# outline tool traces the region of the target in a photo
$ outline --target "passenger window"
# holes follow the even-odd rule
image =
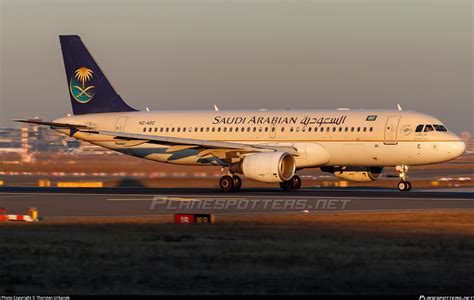
[[[330,127],[327,127],[326,130],[326,132],[329,132],[330,131]]]
[[[418,125],[416,128],[415,132],[423,132],[423,129],[424,125]]]
[[[276,131],[276,127],[272,127],[272,130],[270,131],[275,132]]]
[[[171,130],[171,132],[174,132],[175,130],[174,126]]]
[[[219,133],[221,131],[221,127],[218,127],[217,130]]]
[[[348,127],[345,127],[345,132],[348,132]]]
[[[308,132],[311,132],[312,131],[312,127],[309,127],[308,130]]]
[[[198,128],[196,126],[194,130],[196,133],[198,130]]]
[[[354,127],[351,127],[351,132],[354,132]]]
[[[143,128],[143,132],[146,132],[146,128]]]
[[[285,131],[285,127],[282,127],[281,130],[281,132],[284,132]]]
[[[435,130],[438,131],[444,132],[448,131],[446,127],[443,125],[434,125]]]
[[[166,132],[169,132],[169,128],[166,128]]]
[[[209,127],[207,127],[206,130],[206,132],[209,132]]]
[[[363,129],[363,132],[366,132],[367,130],[367,128],[365,126]]]
[[[429,132],[434,131],[434,129],[432,125],[426,125],[424,131],[425,132]]]
[[[357,132],[360,132],[360,127],[358,127],[357,130]]]
[[[265,127],[265,132],[268,132],[268,127]]]
[[[336,127],[333,127],[333,130],[331,131],[335,132],[336,131]]]
[[[227,130],[227,128],[225,126],[223,129],[223,132],[226,132]]]
[[[256,132],[257,128],[255,127],[253,127],[253,132]]]
[[[183,130],[183,132],[186,132],[186,127],[184,127]]]
[[[215,132],[215,127],[212,127],[212,132]]]
[[[339,132],[342,132],[342,129],[344,128],[340,127],[339,128]]]
[[[369,131],[372,132],[373,131],[373,127],[370,127]]]
[[[229,129],[229,132],[232,132],[233,130],[231,126]]]
[[[294,127],[290,127],[290,132],[293,132],[294,129],[292,128]]]
[[[235,132],[238,132],[238,129],[240,128],[236,127],[235,130]]]
[[[151,126],[148,131],[151,132],[152,130]]]
[[[163,128],[160,128],[160,132],[163,132]]]

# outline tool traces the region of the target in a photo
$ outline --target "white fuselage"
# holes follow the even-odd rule
[[[295,159],[297,168],[305,168],[327,166],[377,166],[422,165],[444,162],[458,157],[464,152],[465,146],[458,136],[449,131],[416,132],[417,126],[425,124],[438,125],[444,124],[430,115],[408,111],[390,110],[287,110],[274,111],[265,110],[256,111],[188,111],[134,112],[91,114],[66,117],[54,121],[72,124],[84,124],[99,130],[213,141],[221,141],[251,144],[264,144],[282,146],[291,146],[297,149],[299,154]],[[168,163],[191,165],[212,165],[214,161],[202,159],[202,149],[184,146],[180,149],[157,143],[130,140],[130,141],[117,140],[107,136],[89,133],[77,132],[73,137],[110,149],[138,157]],[[62,133],[69,134],[69,129],[56,129]],[[226,159],[224,151],[220,158]]]

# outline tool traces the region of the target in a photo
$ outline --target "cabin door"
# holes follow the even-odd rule
[[[384,144],[389,145],[395,145],[398,143],[397,139],[397,135],[399,122],[401,117],[399,116],[389,116],[386,123],[385,130],[384,140]]]
[[[128,119],[128,117],[121,117],[119,118],[118,118],[116,123],[115,126],[115,131],[118,132],[123,132],[125,128],[126,123]]]

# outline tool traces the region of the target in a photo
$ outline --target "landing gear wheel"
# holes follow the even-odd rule
[[[411,184],[407,179],[408,179],[407,172],[408,174],[408,165],[399,165],[401,166],[396,166],[396,170],[401,173],[399,175],[399,176],[401,180],[398,184],[398,189],[403,192],[403,191],[407,191],[411,190],[412,185]]]
[[[302,183],[301,179],[298,175],[294,175],[290,180],[282,182],[280,184],[281,189],[285,191],[293,190],[293,191],[297,190],[301,187]]]
[[[280,188],[285,191],[290,191],[288,190],[292,189],[293,184],[293,180],[291,178],[290,180],[281,182],[280,184]]]
[[[223,190],[221,191],[227,192],[233,189],[234,187],[234,178],[228,175],[222,176],[219,182],[220,188]]]
[[[231,190],[236,191],[240,190],[240,189],[242,185],[242,180],[239,176],[235,175],[233,177],[234,182],[233,185],[233,189]]]
[[[407,187],[406,191],[410,191],[412,187],[412,185],[410,181],[406,181]]]
[[[398,189],[403,192],[403,191],[407,191],[411,190],[411,183],[408,181],[400,181],[398,184]]]
[[[292,182],[292,188],[290,189],[294,190],[297,190],[301,188],[302,182],[301,178],[297,175],[294,175],[291,180],[292,180],[293,184]]]

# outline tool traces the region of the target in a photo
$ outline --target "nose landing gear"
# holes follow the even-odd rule
[[[407,191],[411,190],[411,183],[408,181],[400,181],[398,184],[398,189],[403,192],[403,191]]]
[[[401,180],[398,184],[398,189],[403,192],[406,191],[410,191],[412,187],[412,186],[411,182],[407,180],[408,166],[406,165],[396,166],[396,170],[400,172],[399,177],[400,175]]]

